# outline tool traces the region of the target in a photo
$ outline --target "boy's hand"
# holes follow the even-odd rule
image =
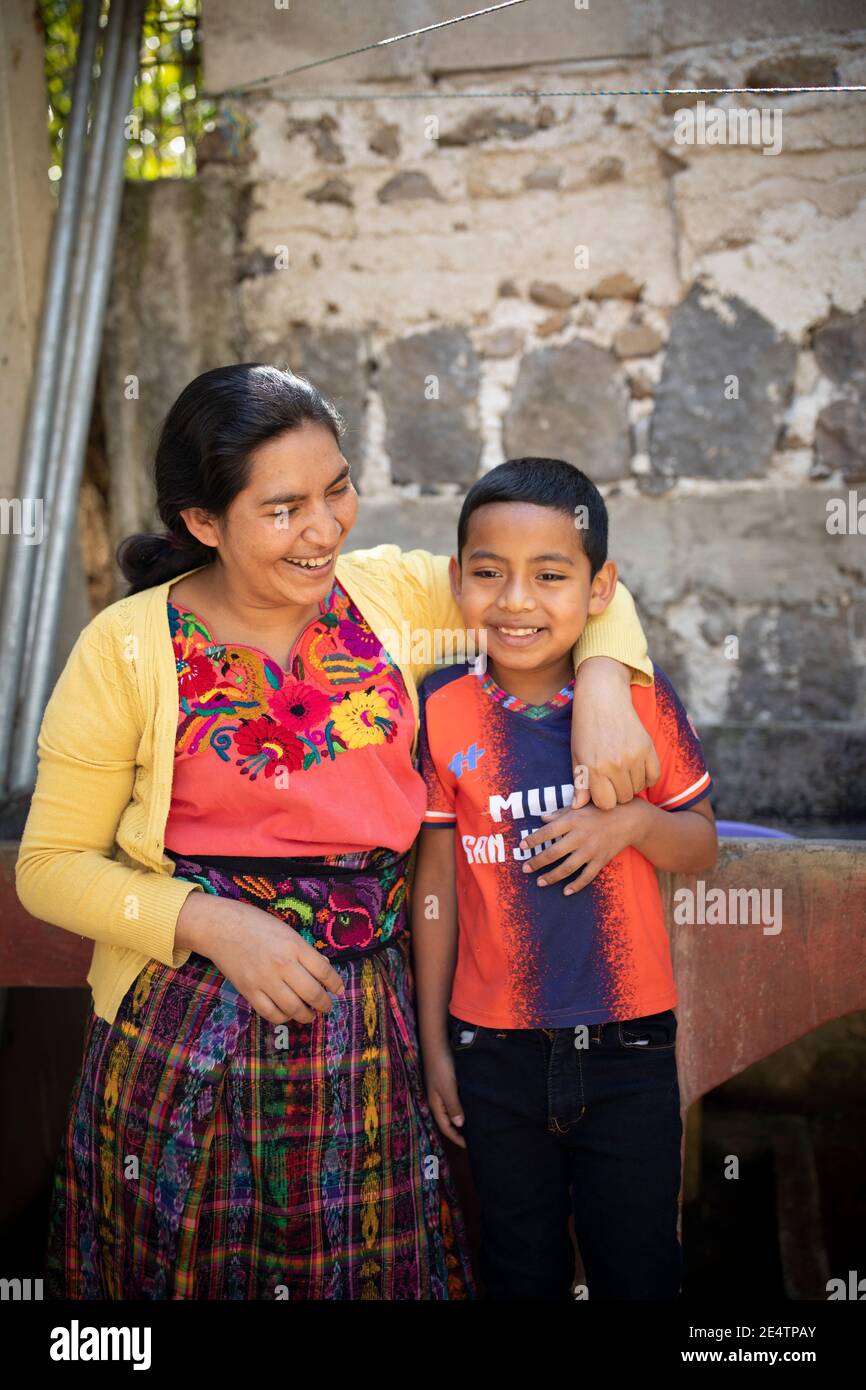
[[[523,864],[523,873],[545,869],[542,880],[536,880],[542,887],[571,876],[584,865],[583,871],[575,881],[562,890],[566,896],[587,886],[610,861],[636,838],[641,816],[647,803],[640,798],[625,806],[603,811],[592,805],[577,809],[570,807],[560,811],[541,813],[546,825],[521,840],[521,847],[532,848],[554,838],[557,842]],[[556,868],[548,869],[550,864],[556,864]]]
[[[571,749],[575,780],[574,808],[579,809],[591,800],[599,809],[610,810],[620,803],[629,803],[637,793],[654,784],[662,773],[653,742],[635,711],[631,696],[629,668],[611,658],[598,656],[585,660],[577,671],[571,735]]]
[[[456,1126],[462,1126],[464,1118],[460,1104],[453,1058],[447,1043],[442,1047],[422,1049],[428,1101],[436,1123],[441,1132],[458,1147],[466,1148],[466,1142]]]

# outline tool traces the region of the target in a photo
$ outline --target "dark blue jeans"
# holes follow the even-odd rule
[[[479,1200],[481,1220],[481,1274],[488,1299],[568,1300],[574,1277],[574,1254],[566,1223],[571,1210],[591,1301],[673,1299],[679,1296],[682,1255],[677,1233],[682,1128],[675,1052],[677,1020],[673,1009],[641,1018],[590,1025],[584,1028],[494,1030],[449,1016],[449,1036],[463,1113],[469,1163]]]

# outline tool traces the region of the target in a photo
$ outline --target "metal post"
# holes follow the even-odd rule
[[[110,284],[114,248],[123,188],[123,164],[126,145],[124,127],[138,65],[144,0],[129,0],[123,7],[119,65],[113,89],[90,261],[90,278],[83,295],[79,332],[70,387],[68,420],[60,460],[57,493],[52,512],[49,544],[46,548],[44,603],[41,610],[39,639],[34,648],[28,699],[23,706],[12,780],[13,792],[32,787],[36,772],[38,731],[51,684],[63,582],[74,525],[101,346],[103,322]]]
[[[64,131],[64,161],[59,202],[54,223],[25,430],[22,442],[19,473],[20,499],[43,499],[47,457],[50,443],[56,378],[83,177],[88,108],[98,33],[100,0],[85,0],[78,49],[70,115]],[[36,564],[35,546],[12,542],[7,565],[0,620],[0,786],[5,785],[17,703],[22,656]]]
[[[126,0],[112,0],[103,49],[99,83],[94,102],[84,181],[60,347],[57,383],[53,392],[53,424],[44,494],[44,530],[47,538],[53,535],[61,462],[68,433],[72,383],[79,351],[83,307],[92,277],[95,222],[101,199],[106,149],[109,138],[113,99],[118,70]],[[28,628],[22,658],[19,662],[19,689],[21,697],[32,689],[34,655],[44,620],[44,605],[47,600],[46,575],[51,545],[39,545],[31,594]]]

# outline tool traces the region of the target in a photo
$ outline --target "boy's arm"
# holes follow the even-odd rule
[[[652,789],[628,803],[600,813],[594,805],[541,814],[546,826],[525,837],[523,847],[532,849],[551,840],[555,843],[525,862],[524,872],[545,871],[535,880],[543,887],[577,875],[561,892],[568,894],[585,888],[617,853],[628,847],[635,848],[659,869],[683,872],[706,870],[715,863],[717,851],[715,823],[707,797],[713,785],[695,728],[666,674],[658,667],[652,690],[631,689],[635,706],[659,752],[662,772]]]
[[[636,798],[630,803],[603,812],[592,806],[541,815],[555,817],[549,824],[525,837],[521,847],[532,848],[555,837],[554,847],[542,851],[524,864],[524,872],[545,871],[536,881],[543,888],[581,871],[562,891],[566,895],[585,889],[611,860],[629,846],[639,851],[658,869],[680,872],[698,872],[708,870],[716,863],[717,837],[713,813],[707,798],[684,811],[665,810],[650,804],[642,798]]]
[[[419,1037],[424,1052],[448,1047],[447,1023],[448,1007],[457,956],[458,928],[456,892],[454,826],[425,826],[420,831],[412,894],[411,930],[415,975]]]
[[[712,785],[697,732],[681,700],[666,674],[658,668],[653,692],[637,691],[632,696],[660,754],[661,775],[647,795],[617,809],[625,844],[637,850],[658,869],[675,872],[700,872],[713,867],[717,856],[717,837],[713,813],[708,798]]]
[[[460,1131],[463,1119],[447,1028],[448,1008],[457,956],[458,931],[454,855],[454,827],[423,826],[420,833],[412,898],[412,936],[419,1035],[428,1100],[434,1118],[441,1132],[458,1147],[467,1148]]]
[[[714,815],[708,798],[683,811],[667,811],[636,798],[631,804],[617,809],[625,813],[623,819],[631,824],[628,843],[642,854],[659,870],[686,873],[707,871],[716,864],[718,844]]]

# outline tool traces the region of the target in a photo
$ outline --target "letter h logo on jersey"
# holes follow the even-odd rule
[[[462,749],[456,752],[447,766],[452,773],[459,779],[464,771],[474,771],[481,757],[485,755],[485,750],[472,743],[464,754]]]

